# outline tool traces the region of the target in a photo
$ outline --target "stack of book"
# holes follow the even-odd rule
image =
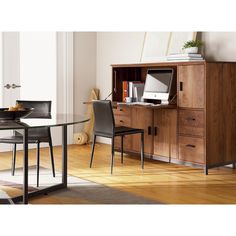
[[[183,54],[171,54],[167,56],[167,60],[170,61],[200,61],[204,60],[201,54],[189,53],[185,53]]]

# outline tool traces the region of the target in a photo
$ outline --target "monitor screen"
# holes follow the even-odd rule
[[[150,72],[149,70],[146,78],[145,89],[144,88],[145,92],[147,92],[168,93],[169,91],[170,84],[172,77],[172,71],[170,70],[151,70]]]
[[[174,70],[170,68],[159,68],[157,69],[152,69],[148,70],[146,78],[143,96],[144,99],[167,100],[169,99],[169,98],[173,76],[173,72]]]

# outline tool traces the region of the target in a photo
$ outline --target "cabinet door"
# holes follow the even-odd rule
[[[205,104],[205,75],[204,70],[205,72],[205,66],[203,65],[188,65],[186,66],[179,66],[178,69],[178,106],[180,107],[193,108],[204,108]]]
[[[153,152],[153,138],[152,134],[153,120],[153,111],[152,109],[144,108],[132,108],[132,121],[131,119],[132,127],[135,128],[139,128],[144,129],[144,152],[147,154],[152,154]],[[132,135],[132,150],[136,152],[140,152],[141,145],[140,138],[140,134],[134,134],[136,135]]]
[[[159,109],[154,111],[154,155],[166,157],[177,158],[177,149],[176,145],[177,135],[177,111],[174,109]]]

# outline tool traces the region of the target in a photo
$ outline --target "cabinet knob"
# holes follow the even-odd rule
[[[190,117],[186,118],[187,121],[195,121],[197,119]]]

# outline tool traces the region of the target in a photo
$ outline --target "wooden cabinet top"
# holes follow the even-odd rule
[[[114,64],[110,65],[114,68],[129,67],[147,67],[164,66],[170,66],[187,65],[194,65],[210,63],[235,63],[236,65],[236,62],[214,61],[207,61],[203,60],[203,61],[169,61],[162,62],[150,63],[141,63],[123,64]]]

